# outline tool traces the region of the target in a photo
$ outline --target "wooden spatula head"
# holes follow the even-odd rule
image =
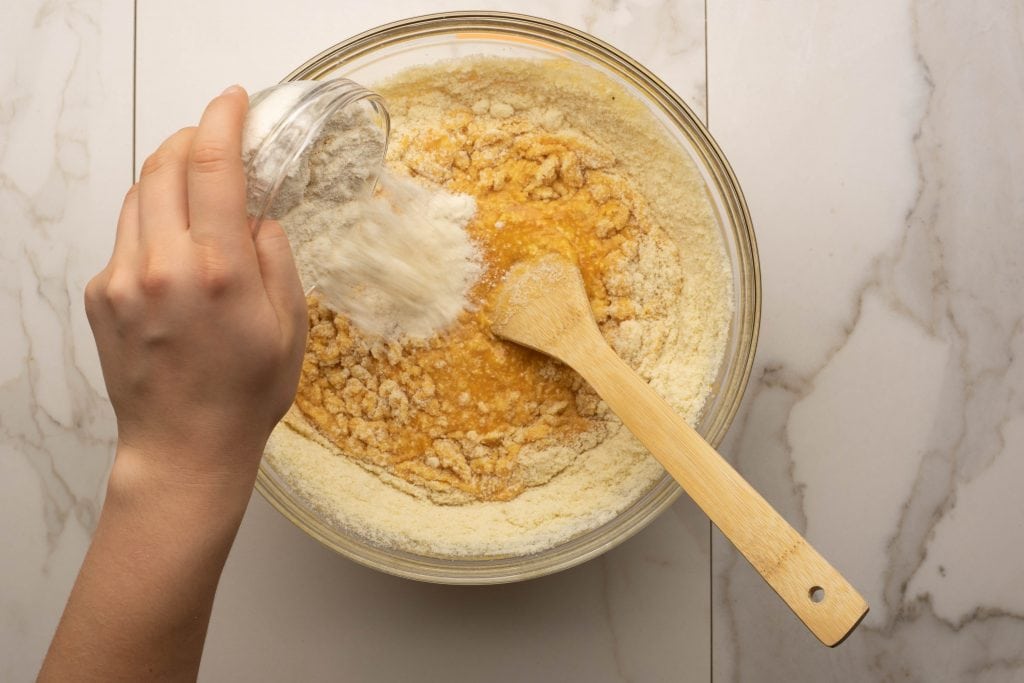
[[[596,331],[596,326],[581,276],[577,266],[564,256],[551,254],[534,261],[516,263],[510,270],[498,290],[492,315],[491,329],[498,336],[556,357],[564,361],[583,336],[587,336]]]

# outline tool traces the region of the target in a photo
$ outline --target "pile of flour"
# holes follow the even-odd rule
[[[289,238],[305,290],[316,290],[324,303],[350,319],[362,332],[387,338],[428,338],[453,322],[467,305],[467,293],[482,271],[479,256],[465,229],[477,209],[473,198],[392,174],[382,167],[386,138],[368,105],[357,103],[336,112],[304,154],[286,168],[280,189],[266,216],[279,219]],[[243,159],[248,166],[274,122],[302,92],[286,90],[252,110],[243,135]],[[250,174],[250,212],[253,208],[256,188],[273,180],[261,176],[258,168]],[[379,192],[372,193],[375,179]]]
[[[454,321],[467,304],[467,292],[482,271],[478,254],[464,229],[476,211],[475,200],[467,195],[449,193],[382,170],[378,178],[379,194],[342,203],[307,193],[306,200],[281,220],[290,238],[305,286],[314,286],[325,304],[349,318],[361,331],[388,338],[428,338]]]

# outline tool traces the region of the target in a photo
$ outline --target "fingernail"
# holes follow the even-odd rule
[[[244,92],[244,90],[241,86],[236,84],[237,85],[232,85],[225,89],[221,94],[222,96],[234,94],[238,92]]]

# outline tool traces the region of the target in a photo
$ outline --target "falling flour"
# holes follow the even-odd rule
[[[316,287],[322,301],[351,320],[363,332],[387,338],[428,337],[453,322],[466,306],[467,292],[481,271],[477,253],[464,228],[475,213],[475,202],[469,195],[449,193],[383,170],[379,177],[380,194],[343,203],[317,196],[310,197],[285,217],[282,223],[289,234],[308,233],[308,241],[294,241],[301,274],[306,285]]]
[[[319,298],[365,333],[387,338],[428,337],[452,323],[466,306],[466,293],[480,272],[479,258],[464,228],[476,212],[473,198],[393,174],[381,167],[386,140],[368,105],[359,102],[335,112],[306,151],[289,164],[272,149],[263,168],[256,168],[250,177],[250,212],[257,204],[256,190],[273,183],[272,171],[283,168],[283,180],[265,216],[280,219],[291,243],[305,290],[318,290]],[[281,85],[253,106],[243,134],[243,159],[248,165],[275,124],[306,91],[306,82]],[[378,193],[372,192],[375,179]]]

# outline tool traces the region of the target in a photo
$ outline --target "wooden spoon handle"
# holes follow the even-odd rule
[[[868,605],[855,589],[727,462],[623,361],[614,352],[595,329],[596,337],[579,344],[564,360],[586,379],[636,437],[643,443],[721,531],[740,551],[817,638],[830,647],[837,645],[854,629],[867,613]]]

